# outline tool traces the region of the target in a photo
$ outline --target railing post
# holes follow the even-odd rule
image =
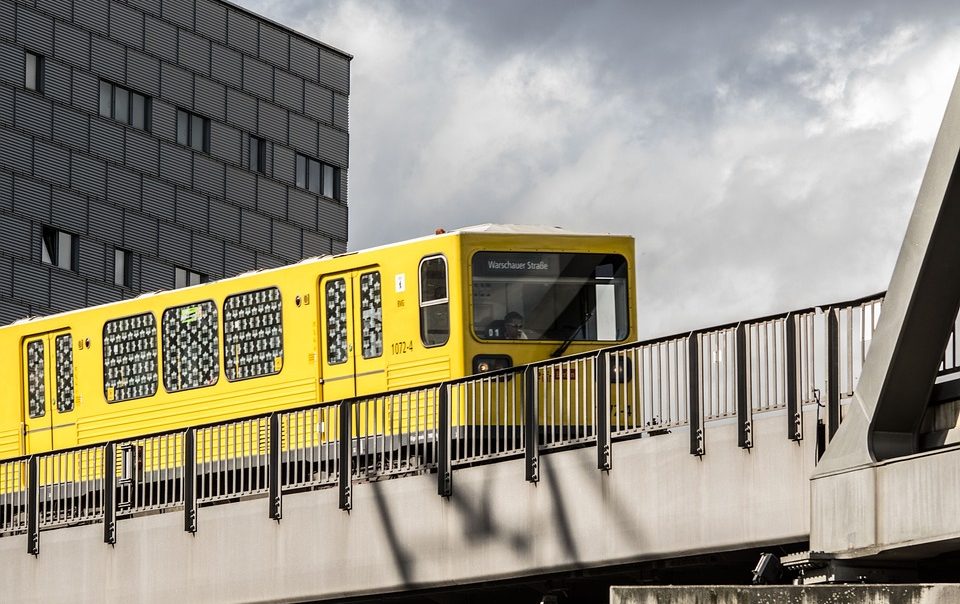
[[[607,358],[606,353],[602,352],[596,356],[594,381],[595,387],[595,417],[597,448],[597,469],[609,471],[612,467],[610,404],[609,397],[611,372],[607,369]]]
[[[797,318],[794,313],[790,313],[785,317],[786,375],[787,435],[789,440],[799,441],[803,439],[802,413],[798,403],[798,380],[797,361],[798,357],[797,342]]]
[[[451,414],[449,396],[449,384],[441,383],[439,387],[438,401],[438,494],[442,497],[452,497],[452,470],[451,447]]]
[[[688,419],[690,443],[689,453],[699,457],[705,455],[704,421],[703,423],[702,400],[700,388],[701,365],[700,342],[700,333],[692,332],[688,337],[688,367],[687,371],[688,383]]]
[[[352,406],[350,400],[343,400],[339,406],[340,421],[339,464],[339,474],[338,478],[339,490],[339,509],[349,511],[352,507],[352,417]]]
[[[116,446],[115,442],[108,442],[104,448],[103,471],[103,484],[104,542],[113,546],[116,542],[116,520],[117,516],[116,495]]]
[[[524,399],[525,421],[525,477],[528,482],[539,482],[539,431],[538,412],[536,396],[536,368],[529,366],[524,371]]]
[[[184,531],[194,534],[197,530],[197,473],[196,450],[196,428],[188,428],[184,434],[184,447],[183,470],[182,474],[184,498]]]
[[[748,396],[748,373],[749,361],[747,357],[747,325],[741,321],[736,328],[736,387],[737,407],[738,447],[750,449],[753,445],[752,436],[752,406]]]
[[[825,312],[827,339],[826,345],[827,349],[827,406],[828,440],[832,440],[839,426],[840,420],[840,382],[839,321],[838,314],[834,308],[828,308]]]
[[[28,458],[28,478],[27,509],[28,513],[27,522],[27,553],[35,556],[39,555],[39,479],[38,462],[37,457],[34,455]]]
[[[274,520],[280,521],[282,517],[281,449],[280,413],[272,412],[269,418],[269,466],[268,470],[269,490],[269,517]]]

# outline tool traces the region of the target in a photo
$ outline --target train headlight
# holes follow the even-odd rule
[[[473,358],[473,373],[484,373],[512,367],[512,358],[507,355],[478,355]]]

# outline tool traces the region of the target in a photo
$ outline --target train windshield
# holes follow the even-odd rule
[[[620,341],[628,336],[628,321],[627,262],[622,256],[613,254],[505,252],[478,252],[472,258],[472,293],[474,333],[482,340],[506,339],[562,341]]]

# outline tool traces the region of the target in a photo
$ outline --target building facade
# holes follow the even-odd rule
[[[294,262],[305,257],[346,251],[347,232],[349,55],[220,0],[0,0],[0,325],[28,315],[48,314]]]

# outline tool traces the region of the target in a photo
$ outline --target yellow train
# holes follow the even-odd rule
[[[0,398],[0,459],[62,449],[386,391],[403,389],[635,339],[634,253],[632,237],[573,233],[556,228],[483,225],[337,256],[309,259],[291,266],[249,273],[219,281],[47,317],[26,319],[0,329],[0,367],[6,368]]]

